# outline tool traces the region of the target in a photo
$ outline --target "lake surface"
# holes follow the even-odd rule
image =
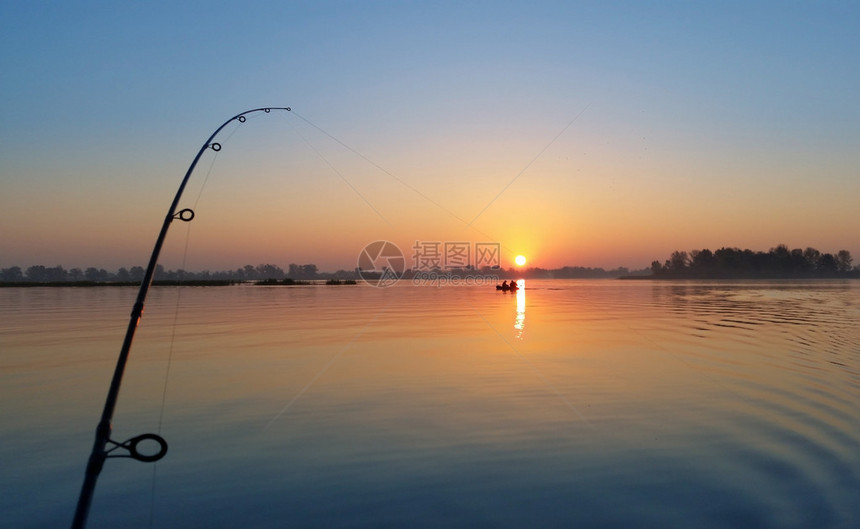
[[[114,420],[115,441],[159,430],[171,447],[158,464],[109,458],[99,480],[88,527],[336,527],[538,527],[855,528],[860,522],[860,281],[769,282],[529,281],[525,290],[514,295],[476,287],[357,286],[153,288],[132,351]],[[92,441],[137,288],[0,288],[0,523],[3,527],[64,528],[71,520]]]

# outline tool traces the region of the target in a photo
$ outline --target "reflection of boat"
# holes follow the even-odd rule
[[[511,282],[510,286],[509,284],[496,285],[496,290],[507,291],[516,291],[520,288],[518,286],[515,282]]]

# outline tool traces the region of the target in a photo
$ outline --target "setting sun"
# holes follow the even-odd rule
[[[522,266],[526,263],[526,259],[524,255],[520,255],[516,256],[515,261],[516,265],[521,266]]]

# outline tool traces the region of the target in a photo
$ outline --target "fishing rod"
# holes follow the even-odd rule
[[[187,223],[194,218],[194,211],[189,208],[176,211],[185,187],[198,162],[206,150],[221,151],[221,144],[212,141],[227,125],[234,121],[244,124],[247,115],[258,112],[269,113],[273,110],[291,111],[291,107],[266,107],[249,110],[236,115],[227,120],[213,132],[200,149],[189,167],[180,185],[166,216],[155,244],[136,299],[106,399],[102,415],[95,432],[95,439],[86,470],[71,529],[81,529],[85,528],[97,480],[106,459],[112,457],[126,457],[145,462],[154,462],[160,460],[167,452],[167,442],[159,435],[151,433],[139,435],[120,443],[111,439],[112,420],[124,371],[136,329],[143,314],[145,299],[152,282],[161,250],[169,228],[173,220],[178,219]],[[138,449],[138,445],[145,442],[158,444],[158,451],[154,453],[143,453]],[[119,450],[125,451],[118,454],[112,453]]]

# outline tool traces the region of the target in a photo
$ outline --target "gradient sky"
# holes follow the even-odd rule
[[[174,223],[161,262],[168,268],[220,270],[261,263],[316,263],[324,270],[354,267],[361,247],[376,239],[394,240],[408,255],[414,241],[500,241],[506,267],[518,252],[529,256],[529,265],[551,268],[566,265],[641,268],[678,250],[728,246],[765,250],[780,243],[832,252],[847,248],[860,261],[860,4],[854,2],[216,2],[0,2],[0,109],[0,266],[116,267],[145,265],[166,210],[190,161],[209,134],[228,117],[259,106],[291,106],[295,113],[259,114],[218,137],[225,149],[205,154],[182,201],[198,213],[192,224]]]

